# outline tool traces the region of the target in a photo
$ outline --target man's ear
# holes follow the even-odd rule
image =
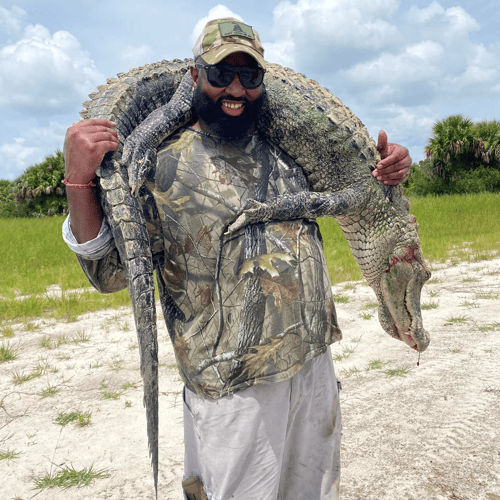
[[[196,67],[192,66],[190,68],[190,72],[193,80],[194,88],[198,87],[197,86],[198,79],[199,75],[198,70]]]

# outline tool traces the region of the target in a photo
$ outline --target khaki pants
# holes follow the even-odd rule
[[[336,500],[339,496],[341,419],[337,385],[329,348],[326,353],[306,362],[299,372],[286,381],[254,386],[232,395],[215,400],[201,398],[186,388],[184,392],[185,481],[197,475],[209,500]]]

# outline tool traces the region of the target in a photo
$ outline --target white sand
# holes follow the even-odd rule
[[[344,340],[332,347],[334,357],[355,349],[348,358],[333,363],[343,386],[341,397],[343,425],[342,458],[342,500],[385,499],[389,500],[436,499],[500,500],[500,259],[437,269],[432,274],[440,283],[425,285],[421,303],[438,302],[440,307],[423,311],[424,325],[431,335],[431,344],[416,367],[417,353],[385,334],[379,324],[374,309],[361,309],[375,298],[370,288],[358,282],[352,290],[343,284],[334,287],[334,293],[349,296],[349,302],[336,304]],[[141,499],[154,498],[152,473],[149,462],[138,355],[131,311],[127,308],[90,314],[73,323],[37,321],[38,329],[28,332],[24,325],[14,325],[15,333],[9,345],[20,347],[19,359],[0,364],[0,451],[18,452],[17,459],[0,461],[0,500],[23,499]],[[182,500],[180,485],[183,470],[182,387],[169,338],[161,319],[159,331],[161,365],[159,499]],[[67,465],[78,470],[92,465],[96,469],[108,469],[109,476],[83,488],[34,490],[33,478]],[[71,423],[63,427],[54,422],[59,414],[76,411],[91,412],[91,424],[80,428]],[[88,337],[88,342],[70,342],[51,349],[39,347],[43,337],[52,337],[53,344],[63,334],[69,338]],[[41,376],[15,386],[12,374],[32,373],[37,365],[47,367]],[[388,377],[387,369],[408,368],[406,376]],[[387,363],[382,369],[367,370],[368,364],[375,359]],[[39,393],[50,386],[58,390],[54,396],[42,398]],[[104,392],[122,392],[118,399],[103,399]],[[362,319],[361,314],[375,313],[370,319]],[[451,318],[463,318],[463,324]],[[122,388],[127,383],[137,387]]]

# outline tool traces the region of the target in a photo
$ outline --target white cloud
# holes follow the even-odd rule
[[[287,67],[293,68],[295,65],[294,51],[295,53],[295,44],[293,40],[289,39],[285,39],[274,43],[263,43],[265,60],[271,63],[275,63]]]
[[[39,152],[39,148],[26,146],[24,144],[26,139],[22,138],[15,138],[11,143],[0,145],[0,154],[2,159],[2,163],[1,167],[2,171],[1,177],[5,179],[13,180],[22,173],[28,165],[26,160]]]
[[[23,9],[13,5],[10,11],[0,6],[0,33],[5,33],[8,35],[15,35],[19,34],[22,30],[23,24],[23,19],[26,13]]]
[[[232,17],[242,21],[244,20],[237,14],[236,14],[223,4],[218,4],[209,11],[207,16],[200,18],[197,22],[190,36],[190,42],[193,47],[201,32],[209,20],[225,17]]]
[[[28,167],[41,162],[47,156],[55,153],[56,150],[62,150],[63,146],[64,138],[67,126],[61,124],[57,122],[52,121],[45,127],[32,127],[26,130],[22,137],[17,137],[0,145],[0,179],[6,179],[13,180],[23,173]]]
[[[91,91],[95,90],[96,85],[104,82],[104,77],[96,68],[88,53],[82,49],[78,40],[67,31],[58,31],[52,35],[43,25],[27,25],[21,39],[12,44],[3,46],[0,50],[0,107],[20,106],[25,113],[36,113],[48,108],[56,110],[79,102]]]
[[[293,4],[288,1],[281,1],[273,11],[275,44],[271,48],[274,54],[286,54],[287,60],[295,61],[300,66],[317,69],[349,66],[359,60],[366,59],[368,53],[374,53],[401,41],[402,37],[396,25],[391,24],[389,20],[399,7],[399,0],[359,0],[355,2],[351,0],[299,0]]]
[[[429,40],[413,45],[409,45],[400,54],[382,53],[377,59],[355,65],[347,70],[339,72],[350,82],[365,82],[372,87],[377,84],[386,88],[394,85],[398,87],[410,82],[435,80],[441,77],[441,69],[446,55],[444,49],[439,43]]]
[[[427,7],[422,9],[415,6],[411,7],[406,15],[406,18],[408,22],[418,27],[420,35],[427,38],[432,38],[450,43],[454,43],[458,40],[467,40],[470,32],[479,30],[480,27],[476,20],[461,7],[452,7],[446,10],[438,3],[435,1]]]
[[[150,60],[154,53],[152,48],[148,45],[144,44],[139,46],[126,46],[123,50],[121,54],[121,59],[127,62],[128,64],[138,66],[145,64]]]

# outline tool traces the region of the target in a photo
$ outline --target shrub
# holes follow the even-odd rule
[[[0,217],[4,218],[17,217],[36,217],[67,213],[67,202],[65,189],[61,182],[64,177],[64,159],[61,151],[57,151],[54,155],[47,156],[43,162],[27,168],[23,174],[13,181],[0,181]]]

